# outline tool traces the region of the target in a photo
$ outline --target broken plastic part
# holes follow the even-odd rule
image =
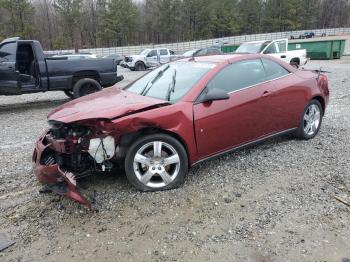
[[[41,137],[37,143],[34,151],[32,160],[33,162],[33,170],[39,181],[43,184],[48,185],[49,189],[53,192],[66,197],[72,199],[88,208],[88,209],[92,211],[96,211],[95,207],[78,191],[77,187],[77,183],[75,177],[73,173],[62,170],[57,164],[49,165],[44,165],[40,163],[41,156],[45,149],[49,147],[51,144],[44,145],[43,140],[46,134]]]
[[[115,152],[115,142],[114,137],[110,136],[108,136],[104,138],[95,138],[90,140],[89,147],[89,154],[95,159],[96,163],[100,164],[106,160],[110,159],[114,156]]]

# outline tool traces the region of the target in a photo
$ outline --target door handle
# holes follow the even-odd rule
[[[270,92],[268,91],[264,91],[262,95],[262,97],[266,97],[270,95]]]
[[[286,55],[282,55],[281,58],[286,58]]]

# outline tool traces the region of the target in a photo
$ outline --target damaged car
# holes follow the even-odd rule
[[[319,72],[300,70],[272,57],[260,54],[235,54],[184,59],[161,66],[123,88],[116,86],[104,90],[69,102],[53,110],[48,116],[49,129],[44,132],[37,141],[32,160],[35,173],[40,182],[47,185],[51,191],[75,200],[90,209],[95,208],[77,189],[77,180],[85,175],[109,172],[116,167],[124,168],[128,182],[141,191],[152,191],[172,189],[182,185],[191,167],[205,160],[281,134],[292,133],[303,139],[311,139],[318,133],[329,98],[328,83],[327,77]]]

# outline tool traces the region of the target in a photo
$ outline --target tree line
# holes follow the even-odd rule
[[[151,43],[155,44],[196,40],[200,39],[215,38],[235,35],[319,28],[350,27],[350,0],[344,0],[137,0],[4,0],[0,0],[0,40],[12,36],[19,36],[26,39],[36,39],[40,41],[45,49],[70,49],[119,46]]]

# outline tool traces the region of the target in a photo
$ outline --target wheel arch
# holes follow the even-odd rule
[[[135,69],[138,64],[143,64],[146,69],[147,67],[145,61],[141,60],[139,60],[135,62]]]
[[[290,62],[291,63],[295,62],[296,63],[299,65],[300,65],[300,58],[296,57],[295,57],[291,59]]]
[[[81,71],[78,71],[73,74],[72,83],[72,88],[80,79],[89,78],[93,79],[95,80],[101,84],[100,77],[99,73],[97,71],[93,70],[85,70]]]
[[[183,138],[178,134],[174,132],[156,127],[145,127],[135,132],[123,135],[120,137],[121,153],[121,157],[125,157],[128,149],[134,141],[140,137],[147,135],[154,134],[159,134],[159,133],[168,135],[174,138],[180,142],[183,146],[186,152],[188,161],[188,167],[190,167],[192,162],[190,158],[189,150],[187,144]]]
[[[323,97],[318,95],[316,97],[315,95],[312,99],[312,100],[316,100],[319,101],[322,107],[322,112],[324,116],[325,112],[325,102]]]

